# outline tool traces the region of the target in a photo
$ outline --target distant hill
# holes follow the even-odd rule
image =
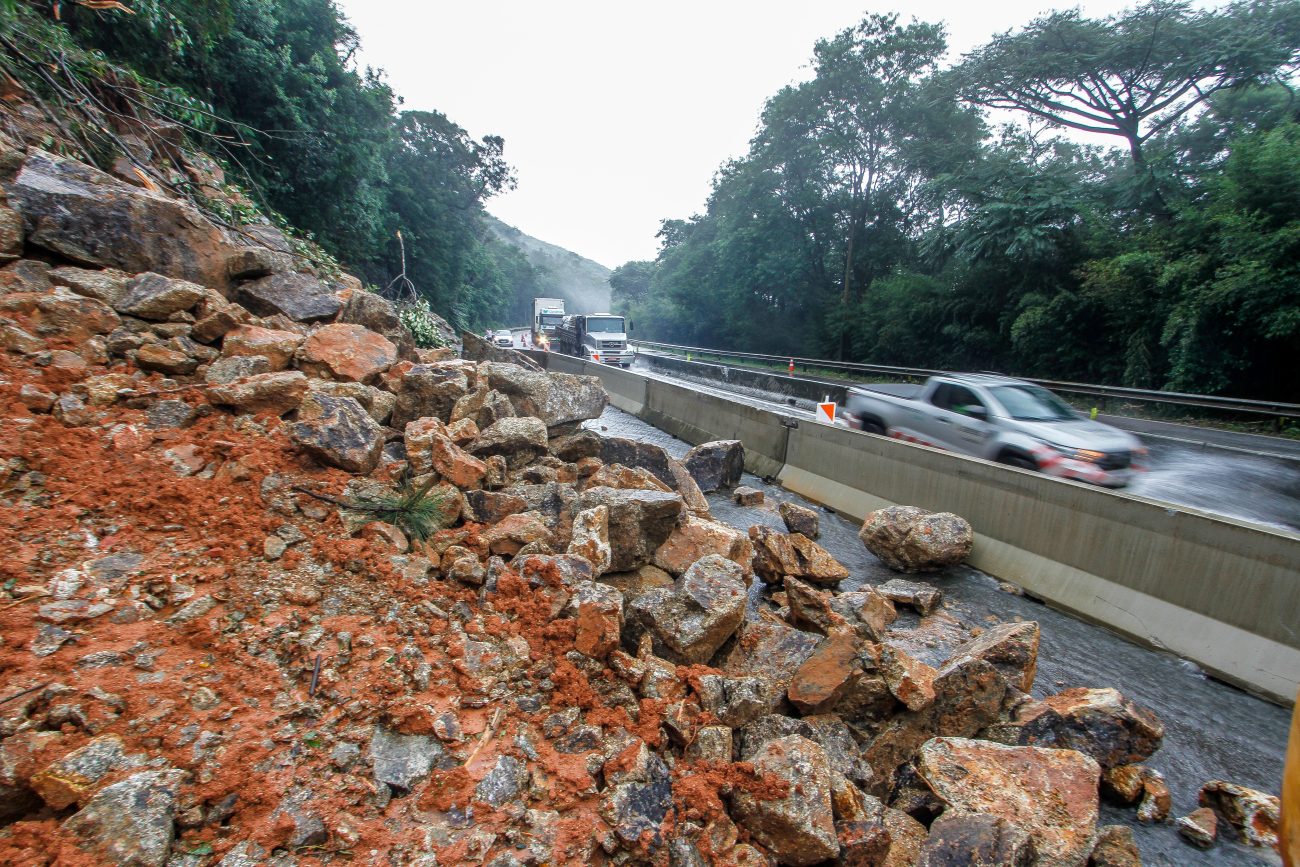
[[[502,222],[489,214],[485,215],[488,228],[504,242],[519,248],[529,263],[538,270],[537,279],[542,297],[556,297],[565,299],[567,312],[607,312],[610,308],[609,268],[566,249],[540,240]]]

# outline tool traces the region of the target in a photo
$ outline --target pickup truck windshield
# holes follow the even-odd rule
[[[1072,420],[1078,417],[1071,408],[1052,393],[1040,387],[1028,385],[1017,385],[1013,386],[996,386],[989,389],[1011,418],[1026,421],[1055,421]]]
[[[622,317],[588,317],[586,320],[586,329],[589,332],[606,333],[622,333],[624,330],[624,321]]]

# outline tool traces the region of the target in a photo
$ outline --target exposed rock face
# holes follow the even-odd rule
[[[1071,750],[1051,750],[1033,747],[1012,747],[958,738],[934,738],[921,748],[917,771],[938,797],[952,808],[999,817],[1030,834],[1040,862],[1067,867],[1086,864],[1093,847],[1098,813],[1097,787],[1101,770],[1093,759]]]
[[[1155,716],[1126,699],[1116,689],[1070,689],[1025,706],[1017,717],[1021,744],[1047,746],[1077,750],[1092,757],[1105,769],[1144,761],[1160,747],[1164,728]]]
[[[297,272],[275,274],[241,285],[238,291],[239,298],[248,309],[260,316],[271,316],[281,314],[296,322],[308,322],[331,319],[338,314],[342,306],[336,292],[319,279]]]
[[[78,838],[82,847],[108,862],[126,867],[160,867],[167,861],[174,834],[174,821],[178,787],[186,775],[180,770],[151,770],[137,773],[101,790],[78,812],[64,822],[62,828]]]
[[[1209,807],[1232,828],[1241,841],[1251,846],[1266,848],[1275,848],[1279,845],[1280,813],[1280,801],[1277,797],[1243,786],[1221,780],[1213,780],[1204,785],[1199,794],[1199,802],[1202,807]]]
[[[820,584],[835,584],[849,576],[849,571],[823,548],[800,534],[783,534],[763,525],[754,525],[749,528],[749,536],[754,548],[754,571],[768,584],[780,584],[787,575]]]
[[[817,539],[820,534],[820,522],[818,513],[812,509],[787,501],[779,504],[778,509],[784,523],[790,533],[798,533],[810,539]]]
[[[643,633],[652,637],[657,655],[686,664],[705,664],[739,626],[743,618],[746,600],[745,587],[740,567],[732,561],[712,553],[694,563],[671,588],[651,590],[639,595],[630,603],[628,613],[628,637],[633,643]]]
[[[683,463],[703,492],[710,492],[725,488],[735,487],[740,481],[744,467],[744,451],[742,442],[738,440],[721,440],[704,443],[692,448],[683,459]]]
[[[8,204],[23,217],[28,242],[84,265],[112,267],[132,274],[151,271],[205,285],[225,286],[227,258],[233,250],[225,234],[189,205],[148,190],[125,184],[83,163],[34,149],[8,188]]]
[[[752,761],[758,774],[770,774],[787,785],[784,797],[760,798],[742,789],[735,795],[733,814],[739,824],[751,833],[756,840],[772,851],[780,864],[806,867],[837,856],[840,848],[833,824],[831,796],[831,770],[824,749],[797,734],[767,742],[754,756]]]
[[[143,273],[129,280],[113,306],[117,312],[149,320],[166,321],[172,314],[191,309],[205,294],[202,287],[188,281],[170,278],[154,273]]]
[[[308,390],[308,379],[299,371],[283,371],[281,372],[256,374],[236,379],[228,383],[219,383],[208,386],[207,393],[210,401],[214,404],[233,407],[242,413],[282,415],[299,406]]]
[[[968,522],[952,513],[930,513],[916,507],[898,506],[876,511],[867,516],[859,535],[864,545],[890,568],[902,572],[923,572],[934,571],[963,562],[969,555],[973,544],[973,532]]]
[[[353,473],[368,473],[378,465],[384,442],[383,431],[355,399],[343,397],[333,397],[316,393],[310,393],[303,398],[299,408],[298,420],[290,427],[290,437],[303,449],[322,462]]]
[[[372,383],[397,361],[397,348],[386,338],[359,325],[334,323],[313,332],[302,344],[298,352],[298,366],[303,372],[314,376],[350,382]]]
[[[606,487],[592,487],[583,492],[578,502],[578,508],[583,510],[605,505],[609,511],[609,539],[612,557],[609,571],[618,572],[629,571],[649,562],[655,551],[665,540],[671,532],[683,507],[683,501],[679,495],[659,491],[623,490]]]
[[[1035,852],[1032,839],[1026,832],[1000,816],[954,811],[947,811],[934,821],[919,854],[918,867],[1028,867],[1035,863]]]

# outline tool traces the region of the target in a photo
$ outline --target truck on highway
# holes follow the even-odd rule
[[[955,451],[1014,466],[1108,487],[1128,485],[1147,453],[1140,440],[1130,434],[1084,416],[1045,388],[1021,380],[986,374],[953,374],[931,377],[922,385],[862,385],[849,388],[843,415],[850,427],[915,443]]]
[[[535,297],[533,306],[534,312],[531,326],[533,346],[543,349],[547,349],[553,338],[555,329],[562,323],[565,316],[565,304],[564,299]]]
[[[625,368],[630,367],[635,357],[635,352],[628,348],[624,317],[607,313],[593,314],[578,314],[565,316],[562,323],[555,329],[552,347],[563,353],[607,364],[616,364]]]

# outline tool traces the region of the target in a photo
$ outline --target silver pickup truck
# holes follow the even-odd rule
[[[1045,388],[1024,381],[991,375],[956,374],[932,377],[922,385],[855,386],[849,389],[843,416],[850,427],[903,440],[954,451],[1052,475],[1110,487],[1125,487],[1147,453],[1137,437],[1081,415]]]

